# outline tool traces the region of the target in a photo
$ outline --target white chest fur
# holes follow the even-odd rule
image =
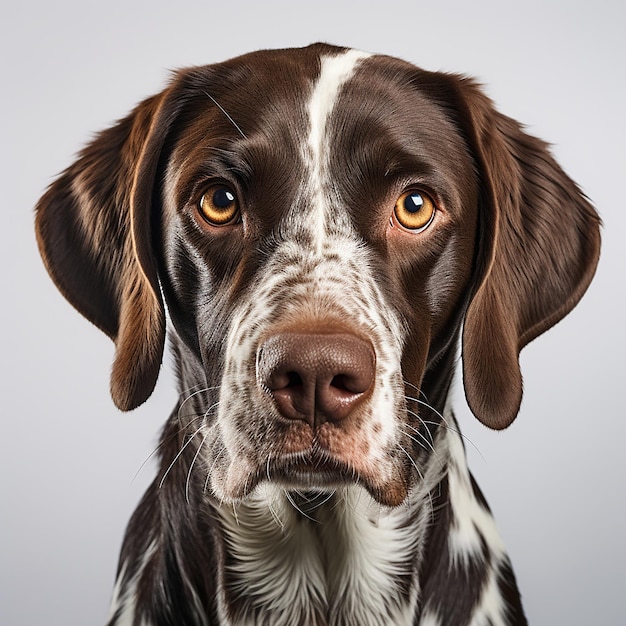
[[[416,581],[411,579],[411,567],[418,549],[423,523],[406,525],[406,509],[387,510],[375,503],[365,491],[355,485],[327,495],[317,494],[313,503],[303,499],[296,502],[279,488],[263,485],[258,489],[254,498],[233,508],[225,507],[220,511],[231,561],[227,574],[227,598],[222,599],[222,611],[227,605],[237,607],[235,615],[229,619],[232,625],[270,624],[277,626],[299,624],[321,625],[357,624],[363,626],[411,624],[417,598]]]

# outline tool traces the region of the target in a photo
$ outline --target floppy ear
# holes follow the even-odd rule
[[[40,251],[48,271],[63,295],[83,314],[115,342],[116,354],[111,377],[111,394],[116,405],[123,410],[133,409],[146,400],[155,386],[162,358],[165,334],[165,317],[151,241],[152,195],[161,147],[174,112],[167,104],[167,91],[140,104],[133,113],[113,127],[103,132],[83,150],[78,160],[52,184],[36,207],[36,231]]]
[[[495,111],[490,100],[470,81],[460,80],[457,107],[461,110],[462,123],[478,166],[481,187],[480,236],[475,288],[465,318],[463,333],[463,369],[466,398],[474,415],[486,425],[495,429],[505,428],[515,419],[521,403],[522,379],[519,363],[519,352],[526,344],[563,318],[575,305],[588,287],[596,268],[600,246],[599,217],[576,185],[555,162],[544,143],[524,133],[517,123]]]

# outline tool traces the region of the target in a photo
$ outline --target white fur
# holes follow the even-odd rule
[[[110,610],[109,621],[121,607],[123,610],[115,622],[115,626],[135,626],[136,598],[136,591],[138,582],[146,566],[157,550],[157,543],[153,540],[144,553],[137,569],[130,580],[126,580],[127,568],[127,563],[123,564],[118,575],[114,589]]]
[[[233,577],[235,590],[250,598],[249,608],[260,610],[270,626],[315,623],[308,620],[311,609],[329,607],[327,626],[401,626],[413,624],[420,590],[416,574],[426,536],[432,522],[431,494],[441,480],[445,470],[447,441],[445,435],[435,438],[433,456],[421,482],[410,494],[405,505],[394,508],[381,507],[358,485],[343,487],[305,516],[295,508],[283,490],[271,483],[262,483],[250,498],[233,506],[223,505],[219,511],[230,553],[233,559],[229,574]],[[395,587],[394,574],[407,573],[411,578],[409,600],[403,600]],[[240,616],[231,626],[251,626],[256,623],[249,614]],[[413,523],[406,525],[407,511],[420,511]],[[224,601],[221,597],[221,615],[227,624]],[[434,620],[424,622],[424,626],[441,626]],[[404,572],[403,567],[416,568]]]
[[[490,567],[487,581],[482,591],[479,603],[474,612],[470,621],[470,626],[509,626],[505,616],[505,608],[500,591],[498,587],[497,576],[498,571],[496,567]]]
[[[505,548],[492,515],[476,498],[470,480],[465,454],[459,434],[448,430],[450,458],[448,475],[450,502],[453,518],[448,539],[451,556],[458,566],[466,567],[471,558],[482,559],[483,545],[480,538],[487,544],[490,562],[484,564],[487,571],[487,580],[481,592],[478,603],[470,621],[470,626],[508,626],[505,617],[505,608],[498,585],[497,579],[499,568],[506,558]]]
[[[482,550],[481,535],[485,540],[492,555],[502,559],[506,551],[492,515],[476,498],[472,487],[466,462],[465,453],[459,434],[448,430],[448,438],[451,461],[448,477],[450,496],[450,502],[454,519],[450,530],[449,541],[449,548],[453,557],[465,565],[471,556],[479,556]]]
[[[427,609],[422,616],[419,623],[419,626],[443,626],[440,620],[437,615]]]
[[[310,180],[309,187],[314,195],[313,233],[318,236],[316,240],[318,254],[322,251],[322,236],[327,230],[327,213],[329,209],[324,193],[324,189],[328,172],[328,134],[326,133],[327,123],[333,111],[341,88],[354,72],[358,63],[369,55],[356,50],[350,50],[342,55],[322,57],[320,75],[308,104],[308,112],[310,128],[308,140],[308,148],[310,156],[305,154],[305,160],[308,164]]]
[[[235,590],[248,597],[250,608],[259,611],[272,626],[313,623],[312,614],[317,607],[324,614],[326,605],[331,607],[329,625],[352,624],[363,626],[411,625],[415,609],[414,600],[407,604],[402,602],[394,585],[392,575],[400,572],[403,562],[410,560],[418,542],[419,525],[403,527],[404,509],[387,510],[376,504],[364,490],[357,486],[342,488],[335,497],[339,499],[332,506],[322,505],[312,514],[320,519],[307,520],[292,505],[280,489],[266,484],[251,498],[233,508],[223,507],[221,514],[233,563],[231,573],[238,581]],[[241,626],[255,623],[251,618],[244,617],[236,623]]]

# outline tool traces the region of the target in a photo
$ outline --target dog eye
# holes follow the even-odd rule
[[[213,185],[203,194],[198,204],[198,210],[205,221],[214,226],[221,226],[230,224],[235,222],[239,215],[239,204],[235,194],[227,185]]]
[[[436,211],[436,207],[434,201],[428,195],[421,191],[414,190],[403,193],[396,202],[394,210],[395,218],[399,225],[408,230],[415,233],[421,232],[430,226],[434,218]]]

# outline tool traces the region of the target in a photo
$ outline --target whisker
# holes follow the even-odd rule
[[[446,429],[455,434],[464,440],[471,445],[483,460],[483,461],[488,462],[484,456],[480,450],[469,437],[468,437],[458,429],[451,426],[447,423],[442,424]],[[438,422],[434,422],[427,420],[421,420],[425,424],[437,426],[440,424]]]
[[[294,489],[293,492],[297,494],[308,504],[311,504],[311,510],[314,510],[320,508],[334,496],[336,492],[336,489],[333,489],[328,492],[324,491],[316,491],[308,495],[297,489]],[[326,496],[321,500],[318,499],[321,494],[323,494]]]
[[[169,473],[177,461],[181,456],[184,451],[193,440],[197,434],[201,431],[205,424],[201,424],[201,425],[189,438],[187,442],[183,445],[170,464],[164,474],[159,483],[159,489],[162,488],[164,482]]]
[[[425,393],[415,385],[404,380],[405,385],[415,388],[426,400],[422,400],[411,396],[405,395],[405,400],[412,401],[427,408],[437,415],[442,421],[445,427],[455,432],[462,434],[451,427],[447,418],[429,402]],[[424,420],[415,413],[411,413],[416,417],[425,425],[427,424],[438,425],[434,422],[428,422]]]
[[[331,500],[336,493],[338,491],[335,489],[331,489],[328,493],[327,497],[325,498],[320,502],[315,505],[315,508],[318,508],[322,506]]]
[[[205,95],[214,103],[227,118],[230,122],[244,139],[248,139],[246,136],[241,129],[233,119],[226,111],[217,101],[217,100],[210,95],[207,91],[204,91]]]
[[[412,430],[423,439],[426,445],[434,451],[434,439],[431,432],[427,427],[427,423],[415,412],[407,409],[407,413],[415,417],[426,429],[427,434],[428,432],[428,437],[422,433],[420,429],[416,428],[410,424],[404,424]]]
[[[187,430],[188,426],[192,424],[202,417],[200,416],[195,416],[188,424],[183,426],[173,433],[166,438],[161,440],[151,453],[146,457],[139,467],[134,476],[131,482],[135,480],[144,467],[166,444],[170,442],[179,435],[183,431]]]
[[[233,515],[235,520],[235,524],[240,527],[240,523],[237,510],[237,503],[232,501],[231,506]]]
[[[268,481],[271,481],[270,471],[271,455],[271,450],[268,454],[266,465],[266,474]]]
[[[177,412],[177,416],[179,420],[183,417],[187,417],[182,415],[181,416],[181,412],[186,403],[198,395],[203,393],[207,393],[213,391],[219,387],[203,387],[189,394],[181,403],[179,407]]]
[[[435,452],[435,448],[420,432],[409,424],[404,425],[412,430],[423,439],[423,442],[421,441],[411,434],[403,430],[403,434],[413,441],[421,447],[427,450],[432,450],[430,451]]]
[[[417,391],[419,393],[420,393],[425,396],[425,395],[421,389],[416,385],[405,379],[403,379],[403,382],[405,386],[411,387]]]
[[[283,490],[284,493],[287,499],[294,509],[300,513],[303,516],[312,521],[317,523],[317,520],[307,514],[300,508],[291,495],[288,490]]]
[[[219,459],[224,453],[226,451],[226,447],[222,446],[221,450],[216,454],[212,464],[207,473],[207,474],[203,489],[203,493],[206,494],[208,490],[208,486],[209,482],[213,469],[215,465]]]
[[[405,396],[405,399],[411,401],[415,402],[429,409],[435,413],[447,426],[448,421],[443,415],[443,414],[427,402],[411,396]]]
[[[472,446],[485,462],[487,461],[477,446],[465,435],[457,428],[451,427],[449,420],[444,417],[441,412],[440,412],[431,405],[417,398],[409,396],[405,396],[407,400],[413,401],[427,408],[436,414],[442,421],[445,428],[456,434],[466,441]],[[421,418],[419,419],[425,426],[426,424],[438,426],[437,422],[428,421]]]
[[[203,416],[203,420],[205,420],[206,421],[211,411],[219,406],[219,401],[217,401],[209,407],[207,409],[204,413]]]
[[[424,478],[424,477],[422,473],[418,467],[416,463],[412,457],[400,444],[396,444],[399,449],[406,455],[415,469],[418,475],[423,482]]]
[[[166,443],[162,440],[153,451],[146,457],[137,470],[132,479],[131,484],[135,481],[140,473],[146,465],[159,451]]]
[[[284,531],[285,527],[285,523],[280,517],[278,513],[275,509],[275,503],[278,499],[274,497],[268,500],[268,509],[274,521],[279,528]]]
[[[187,504],[190,504],[189,495],[190,481],[193,468],[199,455],[201,450],[209,435],[208,431],[204,436],[193,458],[188,471],[187,476],[185,490],[185,495]]]
[[[206,391],[207,392],[219,389],[219,386],[207,387],[200,383],[192,386],[188,388],[182,390],[179,394],[179,399],[181,400],[189,394],[194,394],[194,393]]]

